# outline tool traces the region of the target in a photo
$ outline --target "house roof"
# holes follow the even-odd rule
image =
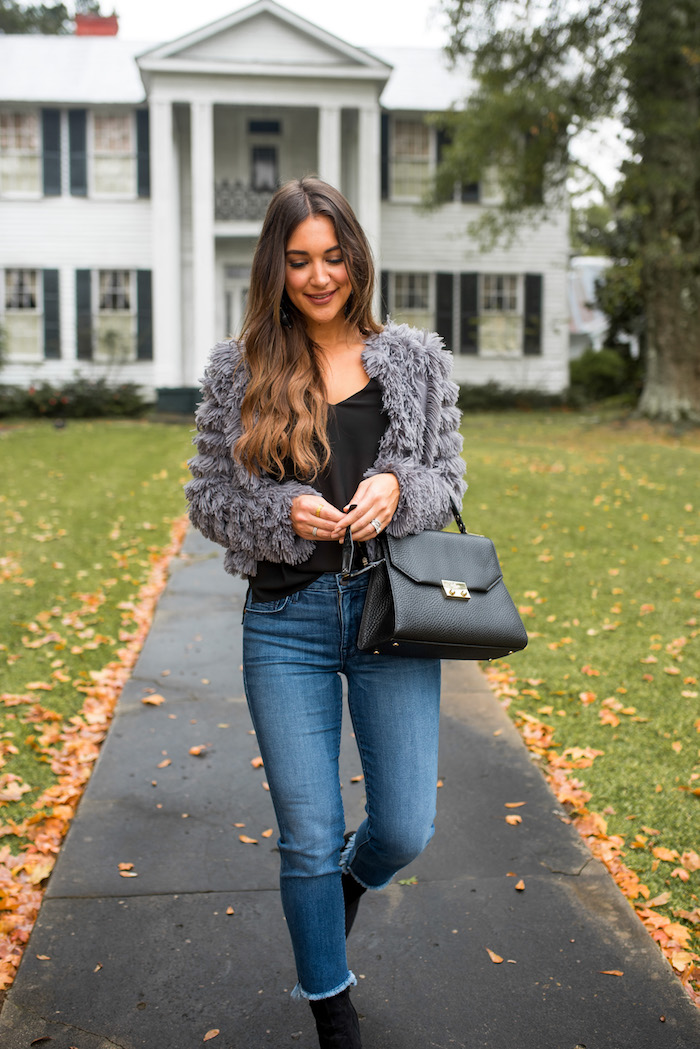
[[[447,110],[453,105],[459,107],[471,87],[467,72],[462,67],[450,68],[443,50],[435,48],[408,48],[374,47],[373,52],[394,68],[381,96],[381,103],[386,109],[416,111],[435,112]]]
[[[174,41],[156,45],[123,40],[118,37],[89,37],[25,35],[0,35],[0,101],[57,104],[139,104],[147,100],[143,77],[162,70],[201,73],[335,77],[378,81],[383,87],[380,104],[391,110],[435,112],[458,104],[470,87],[464,71],[450,69],[440,48],[375,48],[371,51],[350,45],[270,0],[258,0],[254,4]]]
[[[145,100],[146,92],[134,58],[146,45],[108,37],[44,36],[34,35],[0,35],[0,100],[8,102],[99,104],[113,103],[138,104]]]

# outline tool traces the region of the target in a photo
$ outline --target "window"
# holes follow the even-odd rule
[[[4,111],[0,113],[0,190],[4,193],[41,193],[41,139],[38,113],[32,112],[25,113]]]
[[[40,295],[39,272],[34,269],[13,269],[5,270],[4,292],[5,302],[5,310],[3,321],[7,343],[8,355],[13,360],[37,359],[43,357],[42,336],[42,315],[40,307]]]
[[[422,197],[427,187],[431,172],[431,135],[430,128],[420,120],[394,119],[391,139],[390,192],[392,199],[418,199]]]
[[[135,177],[134,121],[131,113],[125,114],[93,114],[93,189],[96,194],[136,195]]]
[[[486,313],[498,312],[503,313],[510,313],[518,311],[518,278],[513,275],[487,275],[482,277],[482,311]]]
[[[100,270],[98,274],[98,309],[95,351],[95,360],[120,362],[135,359],[135,320],[133,308],[132,275],[129,270]]]
[[[479,325],[479,352],[481,356],[520,356],[522,352],[522,330],[523,322],[520,290],[521,282],[517,275],[502,275],[486,274],[481,276],[481,315]]]
[[[251,185],[253,190],[260,192],[273,192],[277,189],[279,181],[278,168],[278,152],[276,146],[253,146],[251,156],[252,162]]]
[[[433,312],[431,302],[431,279],[429,274],[415,273],[395,273],[393,277],[393,293],[391,313],[394,320],[407,323],[417,327],[433,328]]]

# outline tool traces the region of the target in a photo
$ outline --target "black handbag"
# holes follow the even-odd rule
[[[361,570],[370,569],[368,587],[357,643],[361,650],[404,656],[456,659],[490,660],[524,649],[528,641],[526,630],[505,585],[494,543],[486,537],[467,532],[456,505],[452,505],[459,532],[427,531],[397,539],[383,532],[378,538],[382,558]],[[344,563],[348,570],[352,563],[352,540],[346,532],[347,556]]]

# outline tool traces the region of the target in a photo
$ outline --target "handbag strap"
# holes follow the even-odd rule
[[[343,542],[341,575],[344,580],[358,576],[381,564],[384,558],[371,562],[368,553],[366,543],[359,541],[355,544],[349,528],[346,530]],[[468,535],[468,531],[462,519],[459,506],[451,494],[450,499],[450,505],[460,533]],[[352,568],[355,557],[355,547],[359,550],[362,568],[357,569]]]

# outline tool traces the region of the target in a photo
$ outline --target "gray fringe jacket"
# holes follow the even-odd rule
[[[395,537],[444,527],[451,517],[450,496],[460,504],[466,487],[463,478],[465,465],[460,455],[462,440],[458,430],[460,415],[456,407],[457,387],[450,379],[451,359],[438,335],[389,322],[381,333],[368,338],[361,358],[367,375],[378,380],[388,421],[375,462],[365,475],[394,472],[400,484],[399,504],[386,530]],[[264,476],[252,475],[232,458],[232,449],[241,432],[240,408],[248,378],[237,342],[218,344],[213,351],[203,381],[203,398],[196,415],[198,432],[194,439],[199,453],[188,462],[194,479],[185,486],[191,521],[205,536],[227,548],[224,564],[228,573],[255,576],[257,560],[298,564],[310,557],[315,544],[293,532],[290,515],[292,500],[300,494],[319,494],[313,486],[294,480],[279,482]],[[370,542],[370,556],[377,555]]]

